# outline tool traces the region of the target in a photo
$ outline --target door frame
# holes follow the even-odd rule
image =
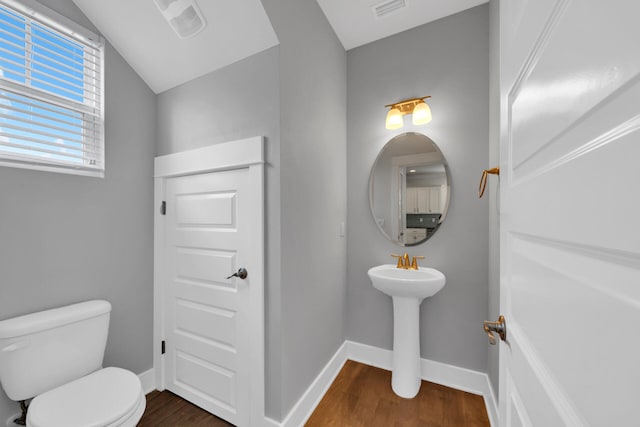
[[[166,388],[165,369],[165,356],[161,354],[162,342],[165,336],[165,291],[167,287],[164,251],[166,242],[164,217],[161,211],[161,206],[166,194],[166,180],[170,178],[236,169],[249,169],[249,182],[248,197],[257,202],[256,210],[252,216],[249,233],[255,240],[248,251],[248,265],[251,265],[251,283],[254,288],[249,305],[252,316],[250,328],[251,342],[249,375],[250,379],[250,425],[261,425],[265,417],[265,373],[264,348],[265,332],[264,307],[264,137],[257,136],[249,138],[216,144],[202,148],[155,157],[154,162],[154,313],[153,340],[153,366],[156,389],[161,391]]]

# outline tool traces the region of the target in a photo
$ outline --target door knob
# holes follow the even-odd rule
[[[506,322],[504,316],[500,315],[498,321],[494,322],[490,321],[483,321],[483,327],[484,331],[488,336],[489,342],[492,346],[496,344],[496,339],[493,333],[497,333],[502,341],[505,341],[507,332]]]
[[[241,279],[246,279],[246,278],[248,275],[248,273],[246,269],[244,268],[237,269],[239,270],[225,279],[229,279],[233,277],[237,277]]]

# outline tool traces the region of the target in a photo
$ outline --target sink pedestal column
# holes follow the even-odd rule
[[[405,297],[393,296],[394,326],[393,356],[392,371],[392,389],[399,396],[405,398],[414,398],[419,391],[421,384],[419,329],[419,307],[422,300],[414,297]]]

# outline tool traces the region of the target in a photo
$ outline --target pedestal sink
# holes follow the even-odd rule
[[[392,377],[392,389],[399,396],[406,398],[412,398],[416,396],[420,388],[421,380],[419,330],[419,307],[424,298],[432,296],[443,288],[446,280],[444,274],[435,269],[420,267],[416,270],[402,269],[390,264],[370,268],[368,274],[375,288],[392,297],[393,301],[394,327]]]

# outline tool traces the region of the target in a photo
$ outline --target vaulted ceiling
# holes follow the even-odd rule
[[[262,51],[278,44],[277,38],[260,0],[234,0],[228,1],[200,0],[198,4],[207,23],[203,31],[191,38],[181,39],[172,29],[152,0],[72,0],[76,4],[123,57],[136,71],[156,94]]]
[[[316,0],[345,48],[348,50],[394,34],[398,33],[490,1],[490,0]]]
[[[187,39],[182,39],[174,32],[153,0],[72,0],[143,79],[156,94],[277,45],[278,39],[260,0],[236,0],[228,1],[198,0],[198,4],[207,25],[199,34]],[[423,24],[486,2],[489,0],[317,0],[324,13],[343,45],[347,50]],[[376,16],[376,7],[380,10],[392,10],[382,16]],[[160,0],[161,3],[171,3],[171,0]]]

